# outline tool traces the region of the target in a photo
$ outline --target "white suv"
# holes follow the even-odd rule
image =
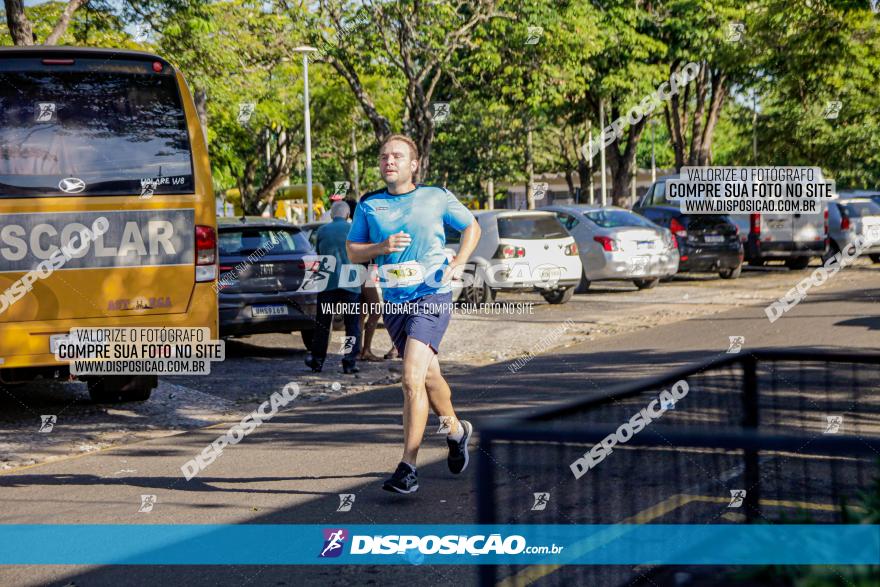
[[[482,232],[480,240],[469,261],[469,268],[461,296],[467,303],[485,303],[494,299],[497,291],[539,291],[548,302],[554,304],[565,303],[570,299],[582,273],[582,265],[574,238],[565,230],[552,213],[535,211],[493,210],[474,212]],[[447,247],[458,252],[460,233],[447,228]]]

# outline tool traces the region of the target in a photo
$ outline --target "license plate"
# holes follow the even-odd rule
[[[561,276],[561,269],[543,269],[540,273],[540,280],[545,281],[558,280]]]
[[[649,257],[633,257],[631,262],[632,266],[632,273],[642,273],[646,272],[648,267],[649,261]]]
[[[705,235],[704,238],[705,242],[712,243],[719,243],[724,242],[724,237],[719,235]]]
[[[285,305],[272,305],[268,306],[252,306],[252,316],[265,316],[288,315],[288,307]]]
[[[637,242],[637,249],[641,250],[654,248],[653,247],[654,243],[653,241],[641,241]]]

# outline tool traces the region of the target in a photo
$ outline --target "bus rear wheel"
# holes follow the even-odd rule
[[[135,376],[123,376],[107,376],[90,378],[86,379],[90,397],[96,403],[115,403],[135,401],[145,401],[149,399],[152,391],[159,384],[157,375]]]

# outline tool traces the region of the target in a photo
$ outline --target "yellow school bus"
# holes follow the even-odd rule
[[[12,385],[42,376],[68,378],[67,364],[55,360],[53,343],[77,327],[209,327],[213,338],[217,338],[217,296],[216,213],[206,143],[191,95],[181,73],[160,56],[134,51],[56,47],[0,48],[0,385]],[[95,401],[145,400],[157,383],[156,375],[85,377]]]

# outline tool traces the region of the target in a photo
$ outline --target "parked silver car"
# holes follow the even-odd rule
[[[555,213],[560,222],[576,240],[583,267],[583,272],[579,290],[586,290],[593,281],[614,280],[632,281],[639,289],[653,288],[662,278],[669,277],[677,273],[679,266],[679,253],[675,238],[670,231],[631,211],[614,206],[576,205],[553,205],[541,209]]]
[[[551,213],[544,211],[493,210],[489,211],[476,211],[474,215],[481,229],[481,237],[468,263],[470,276],[468,285],[462,289],[462,300],[468,303],[486,303],[494,300],[497,291],[538,291],[550,304],[561,304],[570,300],[581,273],[581,265],[575,240],[559,224]],[[446,246],[457,254],[460,246],[460,233],[446,226]]]
[[[852,245],[858,235],[876,240],[880,239],[880,205],[868,197],[842,198],[828,203],[828,219],[829,245],[827,257],[830,257]],[[868,255],[874,263],[880,263],[880,241],[861,253]]]

